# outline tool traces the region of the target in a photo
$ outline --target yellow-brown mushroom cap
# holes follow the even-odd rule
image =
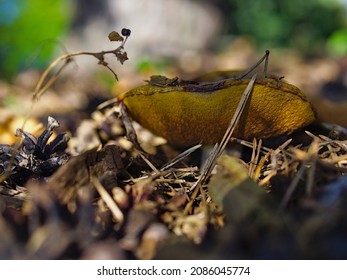
[[[165,138],[170,143],[176,146],[187,147],[198,143],[213,144],[221,140],[227,128],[245,89],[250,79],[242,79],[240,80],[227,80],[222,82],[214,87],[201,85],[201,87],[192,85],[182,86],[158,86],[150,84],[140,86],[120,95],[118,99],[123,102],[132,118],[143,126],[157,135]],[[251,96],[236,128],[233,137],[249,140],[253,138],[267,138],[290,133],[313,122],[316,114],[306,96],[296,86],[271,78],[262,78],[256,80]]]

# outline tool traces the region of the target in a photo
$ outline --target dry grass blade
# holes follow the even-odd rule
[[[177,163],[181,161],[188,156],[193,152],[200,148],[203,145],[199,144],[194,146],[190,148],[189,148],[174,158],[169,162],[163,166],[162,167],[160,170],[161,171],[163,171],[171,167]]]
[[[259,163],[259,158],[261,153],[262,141],[260,138],[258,144],[256,139],[254,139],[253,142],[253,147],[252,151],[251,160],[249,166],[249,170],[248,172],[250,177],[255,178],[255,173],[257,166],[258,161]]]
[[[124,216],[122,212],[119,208],[116,203],[110,195],[105,189],[103,185],[100,182],[95,176],[91,176],[91,181],[95,187],[97,191],[103,200],[109,208],[114,218],[117,223],[122,223],[124,220]]]
[[[250,142],[242,139],[235,138],[235,141],[240,144],[246,147],[254,149],[253,148],[253,143]],[[264,146],[261,146],[260,148],[261,152],[265,154],[273,150]]]
[[[278,212],[283,212],[283,211],[286,207],[287,206],[289,201],[297,187],[300,180],[303,176],[304,172],[306,168],[306,162],[303,162],[298,171],[295,177],[292,181],[285,194],[281,202],[279,207]]]
[[[297,160],[302,161],[299,169],[287,190],[280,204],[279,208],[279,212],[282,212],[286,207],[290,199],[297,187],[299,182],[303,177],[305,171],[308,167],[308,177],[306,187],[306,192],[309,196],[312,191],[314,179],[315,166],[319,149],[319,145],[316,137],[311,144],[307,152],[302,151],[297,149]],[[285,142],[282,146],[286,144]]]
[[[314,185],[316,168],[317,158],[315,157],[314,156],[311,162],[311,167],[308,171],[307,177],[306,190],[306,194],[309,196],[313,195],[312,194],[313,189]]]
[[[41,76],[36,86],[35,91],[33,96],[33,100],[38,100],[47,90],[58,78],[64,68],[72,61],[71,57],[78,54],[66,54],[59,57],[50,64],[45,70]],[[49,73],[62,61],[64,61],[64,62],[53,76],[45,83],[44,83]]]
[[[145,155],[144,155],[140,152],[139,154],[140,156],[152,170],[155,174],[160,174],[160,172],[149,159],[147,159]]]
[[[271,51],[267,50],[266,51],[263,57],[254,65],[246,71],[237,77],[238,79],[242,79],[244,78],[253,71],[265,60],[264,68],[263,72],[266,77],[267,75],[268,67],[268,63],[270,52]]]
[[[114,98],[113,98],[103,102],[97,106],[97,110],[101,111],[102,110],[108,107],[113,106],[116,104],[117,104],[118,100],[118,98],[116,97]]]

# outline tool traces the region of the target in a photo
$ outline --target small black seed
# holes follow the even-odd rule
[[[127,37],[130,36],[131,32],[131,30],[129,29],[123,28],[121,31],[121,33],[122,35]]]

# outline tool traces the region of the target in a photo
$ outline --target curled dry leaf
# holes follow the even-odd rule
[[[221,140],[227,128],[245,89],[250,80],[243,77],[243,79],[230,79],[207,83],[180,81],[169,79],[163,79],[167,82],[157,84],[150,81],[147,85],[143,85],[119,95],[118,100],[125,105],[131,117],[156,135],[166,138],[168,142],[176,146],[186,147],[200,143],[207,144],[215,144]],[[258,78],[255,83],[252,94],[238,125],[235,130],[234,137],[244,139],[267,138],[290,133],[313,122],[316,118],[311,104],[303,93],[295,86],[275,78]]]
[[[114,31],[110,32],[112,33],[109,33],[108,37],[110,41],[123,41],[124,39],[118,32]]]
[[[248,175],[246,168],[236,159],[230,156],[222,155],[218,161],[217,172],[214,176],[212,176],[208,186],[209,193],[213,201],[221,208],[228,218],[234,221],[237,221],[243,218],[260,203],[261,199],[264,197],[265,193],[264,189],[260,188]]]

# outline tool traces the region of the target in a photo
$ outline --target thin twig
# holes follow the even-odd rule
[[[118,98],[116,97],[114,98],[113,98],[103,102],[97,106],[97,110],[101,111],[102,110],[110,106],[112,106],[116,104],[117,104],[118,100]]]
[[[160,172],[148,158],[147,160],[147,158],[144,154],[140,152],[139,154],[140,156],[152,170],[155,174],[159,175],[160,173]]]
[[[200,148],[202,145],[200,144],[198,144],[194,146],[190,148],[189,148],[174,158],[169,162],[162,166],[163,167],[159,170],[162,171],[163,171],[171,167],[177,163],[181,161],[193,152]]]
[[[36,86],[34,94],[32,99],[37,99],[41,97],[45,92],[56,80],[60,74],[63,69],[65,68],[68,63],[72,61],[72,57],[83,55],[88,55],[93,56],[99,60],[99,63],[104,61],[103,56],[107,54],[116,54],[119,48],[115,50],[106,51],[98,52],[93,52],[81,51],[70,53],[65,54],[60,56],[51,63],[45,70],[41,76]],[[61,62],[65,62],[58,70],[53,77],[48,80],[44,85],[44,83],[49,73]],[[117,79],[117,76],[111,68],[105,63],[101,63],[102,65],[107,67],[115,76]]]
[[[296,189],[298,184],[300,180],[303,176],[304,172],[307,167],[309,163],[311,163],[311,167],[316,164],[315,163],[317,158],[317,153],[319,149],[319,145],[318,144],[317,139],[314,139],[308,150],[303,156],[301,165],[296,175],[292,181],[285,194],[280,204],[279,208],[279,212],[282,212],[286,207],[291,197]],[[306,187],[306,191],[308,195],[310,195],[312,191],[313,185],[313,181],[315,169],[313,169],[308,175],[308,179]],[[281,145],[282,146],[288,142],[287,140],[287,142]]]
[[[270,52],[271,51],[267,50],[266,51],[264,55],[258,62],[243,73],[241,75],[237,76],[237,79],[242,79],[244,78],[253,71],[265,60],[264,69],[263,71],[266,78],[267,74],[268,68],[268,63]]]
[[[298,184],[300,180],[303,176],[304,172],[306,168],[306,161],[303,161],[296,175],[292,181],[285,194],[280,204],[278,211],[280,214],[285,209],[289,201],[297,187]]]
[[[105,189],[103,185],[101,183],[95,176],[91,176],[91,181],[95,187],[100,196],[109,208],[116,222],[121,223],[124,221],[124,216],[122,212],[119,208],[114,200],[111,196]]]
[[[251,160],[249,164],[249,170],[248,172],[250,177],[254,178],[255,171],[257,167],[258,164],[261,151],[262,141],[260,138],[258,144],[257,141],[254,137],[253,142],[253,146]]]

